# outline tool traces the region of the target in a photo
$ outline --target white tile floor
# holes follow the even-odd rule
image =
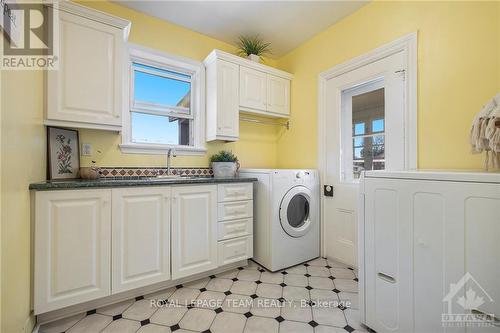
[[[148,295],[101,308],[40,326],[40,333],[110,332],[123,333],[131,332],[144,333],[174,332],[179,333],[203,332],[211,333],[326,333],[367,332],[366,328],[359,323],[359,315],[357,295],[357,272],[339,263],[322,258],[318,258],[309,262],[275,273],[268,272],[251,260],[247,266]]]

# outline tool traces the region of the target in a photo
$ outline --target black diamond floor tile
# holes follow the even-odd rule
[[[313,320],[308,323],[308,324],[313,327],[315,327],[319,325],[318,323]]]
[[[285,319],[283,317],[279,316],[274,319],[279,322],[283,322]]]
[[[246,312],[245,314],[244,312],[244,316],[247,318],[249,318],[253,316],[254,315],[250,312]]]
[[[140,323],[142,327],[143,326],[150,324],[150,320],[148,319],[144,319],[146,320],[142,320]]]
[[[176,324],[172,326],[171,325],[170,330],[173,331],[171,332],[176,331],[180,329],[180,326],[177,324]]]
[[[351,333],[352,332],[356,330],[352,327],[348,325],[347,324],[344,328],[347,332]]]

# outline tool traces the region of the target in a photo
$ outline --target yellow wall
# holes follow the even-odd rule
[[[0,269],[1,275],[1,332],[10,333],[22,332],[24,324],[31,328],[33,317],[30,317],[30,298],[31,288],[30,279],[31,265],[30,261],[31,251],[30,201],[28,185],[33,182],[45,179],[45,131],[42,125],[42,110],[43,92],[41,88],[43,75],[41,71],[4,71],[1,75],[1,139],[1,222],[1,265]]]
[[[215,48],[234,53],[235,48],[228,44],[170,23],[160,20],[125,7],[107,2],[80,2],[82,4],[130,20],[132,25],[129,41],[138,44],[160,50],[168,53],[201,61]],[[173,159],[173,165],[182,166],[208,166],[208,156],[221,149],[230,149],[238,156],[243,167],[277,167],[276,155],[277,139],[275,127],[252,124],[241,122],[240,127],[240,140],[235,143],[226,144],[222,143],[211,143],[207,144],[208,153],[201,157],[183,157],[179,156]],[[120,136],[115,133],[89,130],[80,130],[80,142],[92,143],[94,155],[90,157],[82,157],[82,165],[88,165],[93,159],[101,166],[165,166],[165,156],[159,155],[122,154],[118,146],[121,141]],[[265,63],[274,64],[273,59],[267,59]],[[102,153],[96,153],[99,149]]]
[[[500,2],[372,2],[303,44],[279,60],[278,66],[295,74],[291,95],[291,130],[283,134],[278,143],[278,166],[294,168],[317,167],[317,81],[319,73],[411,32],[418,31],[418,167],[423,168],[482,168],[482,157],[470,155],[468,141],[469,127],[473,117],[480,107],[500,90]]]

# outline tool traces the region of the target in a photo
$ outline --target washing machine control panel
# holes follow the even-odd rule
[[[310,173],[307,171],[298,171],[296,174],[296,178],[298,179],[302,179],[306,177],[307,175],[308,177]]]

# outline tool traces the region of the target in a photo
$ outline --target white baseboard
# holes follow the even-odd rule
[[[37,324],[33,333],[37,332],[40,324],[42,324],[71,316],[77,314],[95,309],[112,304],[116,303],[147,294],[153,293],[167,288],[197,280],[232,269],[248,265],[247,259],[212,270],[180,279],[166,281],[152,285],[135,289],[95,300],[44,313],[36,316]]]

